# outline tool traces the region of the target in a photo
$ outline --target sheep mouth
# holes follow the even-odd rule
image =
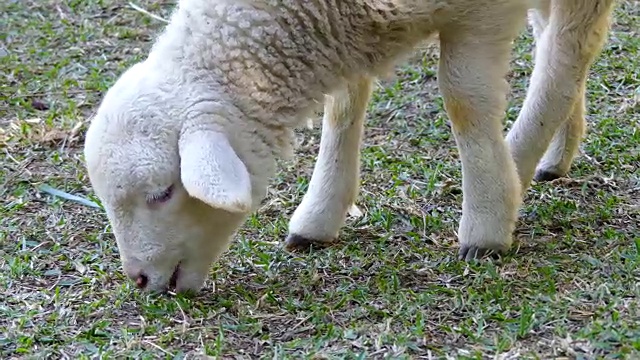
[[[180,270],[180,263],[177,264],[173,272],[169,282],[169,286],[171,289],[175,289],[177,285],[177,281],[179,276]]]

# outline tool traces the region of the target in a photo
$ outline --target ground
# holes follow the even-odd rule
[[[105,91],[125,68],[145,55],[163,23],[148,13],[167,18],[175,2],[141,1],[136,4],[150,13],[131,7],[127,1],[0,1],[0,204],[0,350],[2,358],[193,358],[200,353],[223,358],[395,358],[612,358],[640,356],[640,42],[640,2],[620,0],[607,45],[591,71],[588,86],[588,134],[568,179],[536,184],[528,191],[516,231],[517,246],[501,260],[470,264],[457,261],[456,228],[461,215],[460,162],[436,84],[437,51],[425,50],[399,68],[395,78],[381,83],[371,103],[363,153],[362,191],[357,203],[362,213],[350,217],[337,245],[307,254],[292,254],[282,250],[288,220],[307,187],[319,141],[319,129],[300,131],[301,143],[296,160],[284,163],[262,208],[243,226],[229,252],[213,267],[203,292],[194,297],[144,295],[121,272],[116,245],[104,212],[85,203],[51,195],[43,185],[90,200],[93,195],[82,160],[82,143],[89,118]],[[517,115],[532,66],[530,29],[517,39],[509,80],[512,88],[505,130]]]

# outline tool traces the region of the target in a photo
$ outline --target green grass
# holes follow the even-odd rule
[[[319,141],[319,129],[299,132],[303,140],[297,159],[284,164],[262,209],[248,220],[228,253],[213,267],[205,289],[197,296],[148,296],[137,291],[121,272],[116,245],[105,215],[98,209],[51,196],[38,190],[43,183],[76,195],[92,197],[81,154],[86,121],[109,86],[125,68],[145,54],[163,23],[127,6],[125,0],[55,1],[0,1],[0,212],[0,358],[191,358],[202,353],[223,358],[395,358],[553,358],[623,358],[640,356],[640,104],[640,6],[637,1],[620,1],[608,43],[592,69],[588,85],[588,134],[568,179],[533,186],[528,193],[516,231],[517,248],[499,262],[468,264],[456,261],[457,247],[455,232],[461,213],[460,170],[458,157],[436,85],[436,56],[428,51],[397,70],[397,78],[377,89],[370,110],[363,157],[362,191],[357,203],[365,215],[350,219],[337,246],[308,254],[290,254],[281,249],[288,219],[306,190]],[[518,39],[510,79],[513,90],[505,126],[509,126],[518,113],[531,69],[531,34],[527,31]],[[174,2],[140,1],[139,5],[166,18]]]

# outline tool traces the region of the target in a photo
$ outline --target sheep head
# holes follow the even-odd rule
[[[85,159],[91,185],[104,207],[115,236],[124,272],[141,288],[156,292],[173,288],[177,291],[200,291],[211,265],[228,247],[233,236],[251,210],[253,201],[250,175],[225,134],[219,128],[215,116],[189,117],[190,112],[183,108],[189,103],[189,90],[179,86],[166,86],[171,80],[169,75],[148,69],[142,62],[124,73],[107,93],[89,127],[85,142]],[[165,94],[160,89],[174,89]]]

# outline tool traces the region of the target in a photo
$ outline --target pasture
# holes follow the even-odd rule
[[[91,115],[106,90],[126,68],[146,55],[155,36],[162,28],[176,1],[136,1],[137,9],[125,1],[105,0],[69,1],[0,1],[0,358],[73,358],[193,359],[205,354],[214,358],[333,359],[636,358],[640,356],[640,62],[640,1],[619,0],[608,41],[590,72],[587,99],[588,132],[569,176],[549,183],[535,183],[527,193],[516,230],[514,249],[499,260],[474,263],[458,262],[456,233],[462,200],[459,158],[437,86],[437,47],[426,47],[397,69],[395,78],[381,80],[370,105],[363,147],[361,193],[337,244],[308,253],[291,253],[282,249],[288,220],[306,190],[319,144],[320,125],[299,131],[300,144],[294,161],[283,162],[266,201],[241,229],[229,251],[212,268],[204,290],[195,296],[147,295],[138,291],[122,272],[115,242],[103,210],[96,208],[82,158],[83,137]],[[532,34],[528,27],[515,42],[509,80],[511,87],[505,132],[518,114],[532,68]],[[85,200],[67,199],[69,193]]]

